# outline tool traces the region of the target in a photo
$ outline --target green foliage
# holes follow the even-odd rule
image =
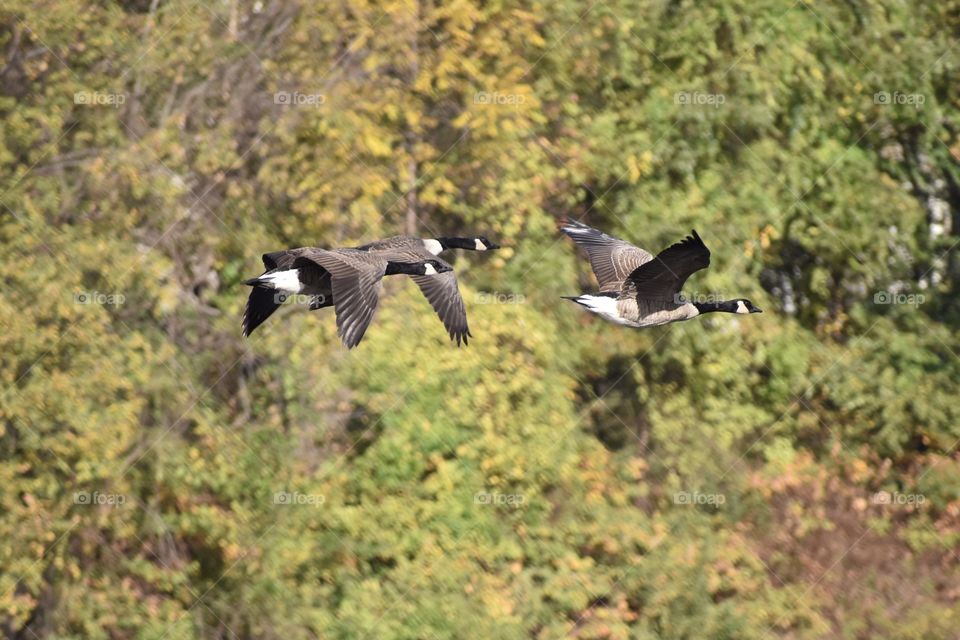
[[[0,623],[6,637],[77,638],[942,638],[956,632],[960,503],[956,241],[960,4],[871,0],[832,4],[776,1],[450,2],[89,2],[7,3],[0,10],[0,354]],[[239,336],[239,320],[259,253],[293,245],[344,246],[405,231],[428,235],[483,233],[505,245],[499,252],[454,257],[474,336],[468,348],[455,349],[412,282],[390,278],[378,317],[358,350],[340,349],[331,312],[284,307],[247,342]],[[554,228],[568,214],[657,251],[695,226],[713,250],[712,268],[687,282],[688,296],[749,297],[765,315],[711,317],[642,332],[614,328],[557,298],[596,286],[584,262]]]

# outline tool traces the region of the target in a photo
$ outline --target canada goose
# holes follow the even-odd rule
[[[469,330],[464,302],[459,291],[456,276],[451,267],[451,271],[435,276],[411,276],[438,315],[451,338],[459,345],[468,345],[468,339],[472,336]],[[481,251],[499,249],[499,245],[493,243],[483,236],[467,237],[445,237],[424,239],[411,236],[396,236],[363,245],[357,249],[368,251],[388,251],[396,253],[411,261],[427,259],[449,249],[455,248]],[[442,264],[449,266],[447,262],[441,261]]]
[[[680,292],[689,275],[710,265],[710,253],[697,232],[663,250],[655,258],[649,252],[576,221],[564,220],[559,228],[586,251],[593,270],[600,284],[600,293],[565,298],[574,301],[611,322],[632,327],[656,326],[690,319],[707,312],[725,312],[742,314],[763,312],[748,300],[738,299],[714,302],[687,302],[680,297]]]
[[[449,264],[438,259],[432,261],[449,269],[432,276],[413,275],[413,278],[440,317],[452,339],[456,340],[458,345],[465,344],[470,333],[467,325],[466,314],[455,276]],[[397,261],[418,262],[429,259],[447,249],[458,248],[481,251],[501,248],[483,236],[465,237],[418,238],[414,236],[395,236],[356,247],[355,251],[390,252]],[[244,316],[243,329],[246,337],[274,313],[284,301],[286,295],[267,287],[255,287],[251,290]],[[308,247],[266,253],[262,257],[266,270],[265,275],[273,271],[290,269],[297,258],[316,249]],[[312,311],[334,305],[334,297],[330,289],[329,276],[325,275],[320,283],[304,282],[304,288],[298,293],[312,297],[309,307]]]
[[[288,294],[300,294],[312,297],[310,309],[335,306],[338,335],[348,348],[352,348],[359,343],[370,323],[379,301],[379,284],[383,276],[401,274],[416,276],[430,276],[451,271],[451,267],[439,259],[412,259],[386,251],[374,253],[355,249],[336,249],[303,248],[263,254],[265,273],[243,283],[253,287],[244,313],[243,332],[246,337],[272,314]]]

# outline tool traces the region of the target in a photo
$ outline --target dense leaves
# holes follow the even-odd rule
[[[0,624],[6,637],[109,638],[945,638],[957,633],[960,514],[957,213],[960,209],[959,4],[862,0],[833,4],[777,1],[668,2],[282,2],[278,0],[78,2],[8,2],[0,8],[0,380]],[[379,316],[358,350],[340,348],[331,312],[285,307],[247,342],[239,336],[246,278],[259,272],[259,253],[293,245],[346,246],[405,231],[428,235],[483,233],[505,245],[495,254],[454,257],[475,340],[456,350],[411,281],[390,280]],[[713,251],[712,266],[687,282],[689,297],[749,297],[766,313],[743,318],[722,314],[643,332],[613,327],[558,298],[595,286],[586,265],[554,227],[567,214],[658,251],[695,227]]]

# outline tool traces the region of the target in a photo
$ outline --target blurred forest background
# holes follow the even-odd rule
[[[6,638],[426,638],[856,638],[960,638],[960,359],[957,240],[960,205],[960,2],[735,0],[380,1],[282,2],[275,0],[5,0],[0,7],[0,429],[0,627]],[[261,272],[260,253],[294,245],[350,246],[407,230],[426,236],[488,234],[503,250],[454,257],[475,340],[457,350],[411,281],[390,278],[378,317],[360,347],[348,353],[336,340],[333,314],[286,307],[247,342],[239,334],[247,279]],[[558,298],[596,288],[586,263],[554,227],[566,214],[657,251],[696,228],[713,251],[713,267],[690,280],[690,295],[750,298],[767,313],[743,318],[721,314],[645,332],[619,329]]]

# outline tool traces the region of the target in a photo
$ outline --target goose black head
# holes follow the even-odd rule
[[[451,266],[436,260],[426,260],[419,265],[422,271],[419,275],[435,275],[441,273],[448,272],[453,270]]]
[[[478,236],[474,238],[475,250],[480,251],[500,249],[500,245],[492,242],[484,236]]]
[[[762,313],[761,309],[757,307],[750,301],[746,299],[736,299],[736,313],[741,314],[758,313]]]

